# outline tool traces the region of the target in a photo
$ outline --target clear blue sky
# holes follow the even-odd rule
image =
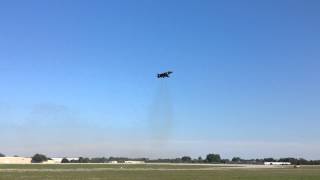
[[[19,1],[0,1],[0,142],[0,151],[9,155],[19,154],[29,156],[36,152],[45,153],[54,156],[124,156],[173,157],[182,155],[199,156],[211,152],[219,153],[224,157],[240,156],[245,158],[258,157],[285,157],[290,156],[320,159],[320,70],[320,2],[315,0],[259,1],[248,0],[238,1],[197,1],[173,0],[89,1],[45,1],[41,0]],[[159,80],[155,78],[156,73],[167,70],[175,71],[171,79]]]

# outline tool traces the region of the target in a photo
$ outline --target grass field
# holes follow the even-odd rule
[[[311,167],[306,166],[296,169],[291,167],[285,168],[236,167],[216,166],[190,165],[151,165],[147,164],[137,165],[120,165],[98,164],[69,164],[67,165],[0,165],[0,180],[17,180],[52,180],[56,179],[69,180],[98,180],[102,179],[113,180],[320,180],[320,167]]]

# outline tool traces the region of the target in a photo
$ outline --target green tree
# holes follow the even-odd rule
[[[63,158],[61,161],[61,163],[69,163],[70,162],[67,158]]]
[[[184,156],[181,158],[182,162],[191,162],[192,158],[191,160],[191,157],[187,156]]]
[[[210,163],[215,163],[213,162],[218,163],[216,162],[221,162],[221,158],[219,154],[208,154],[206,157],[206,161]]]
[[[0,152],[0,157],[5,157],[5,155],[1,153]]]
[[[90,163],[103,163],[107,162],[107,159],[104,157],[100,158],[92,158],[90,161]]]
[[[267,162],[275,162],[277,161],[273,158],[264,158],[264,161]]]
[[[79,157],[79,161],[78,159],[79,163],[89,163],[90,159],[88,158]]]
[[[230,162],[230,160],[228,159],[221,159],[221,163],[225,163],[226,164]]]
[[[232,160],[232,162],[240,162],[241,160],[241,158],[239,157],[233,157]]]
[[[35,154],[32,158],[32,163],[41,163],[47,161],[48,159],[45,155],[41,154]]]

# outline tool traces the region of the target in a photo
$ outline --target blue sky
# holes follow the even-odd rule
[[[225,157],[239,156],[247,158],[272,156],[277,157],[293,156],[320,159],[319,129],[320,125],[320,84],[320,21],[319,2],[315,0],[261,1],[246,0],[240,1],[146,1],[140,0],[122,1],[0,1],[0,100],[1,146],[0,151],[9,155],[19,154],[29,156],[39,151],[54,156],[122,156],[173,157],[183,155],[197,157],[213,151]],[[171,79],[161,80],[155,78],[156,73],[167,70],[175,71]]]

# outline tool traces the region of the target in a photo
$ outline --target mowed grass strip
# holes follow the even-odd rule
[[[27,172],[0,172],[0,179],[7,180],[42,180],[44,179],[49,180],[53,180],[57,179],[62,180],[132,180],[320,180],[320,169],[298,169],[300,170],[292,169],[254,169],[249,170],[243,169],[226,169],[224,170],[211,170],[205,171],[201,170],[187,171],[179,171],[175,170],[167,171],[150,170],[138,171],[125,170],[119,171],[112,170],[104,171],[82,171],[78,172],[68,171],[67,172],[59,171],[49,172],[51,171],[43,171],[35,172],[37,171]]]
[[[156,164],[158,165],[152,164],[0,164],[0,171],[8,169],[13,170],[19,170],[46,169],[50,170],[61,169],[67,169],[65,170],[74,169],[203,169],[212,167],[216,167],[213,165],[180,165]],[[222,167],[224,166],[220,166],[218,167]]]
[[[39,164],[37,165],[1,165],[0,170],[0,180],[44,180],[42,179],[51,180],[59,179],[64,180],[105,180],[103,179],[112,180],[320,180],[320,168],[316,166],[312,167],[305,166],[301,168],[293,169],[295,168],[257,169],[237,169],[225,167],[214,169],[216,170],[203,170],[208,166],[192,165],[150,165],[146,164],[140,165],[126,165],[126,168],[119,168],[125,166],[122,164],[117,165],[103,164],[77,164],[55,165],[47,165]],[[183,168],[191,168],[189,170]],[[140,169],[137,171],[134,169]],[[181,169],[185,169],[182,172]],[[25,171],[27,170],[33,170],[31,171]]]

